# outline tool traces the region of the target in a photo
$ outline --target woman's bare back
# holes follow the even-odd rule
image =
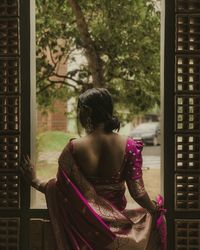
[[[103,177],[110,178],[114,175],[118,173],[121,169],[123,163],[127,138],[119,135],[115,133],[103,134],[105,133],[94,133],[80,139],[73,140],[73,147],[74,157],[77,164],[85,176],[90,177]]]

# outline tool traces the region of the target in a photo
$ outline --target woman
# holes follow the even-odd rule
[[[36,178],[34,166],[27,157],[22,166],[22,171],[27,182],[35,188],[45,194],[55,240],[55,249],[61,250],[72,249],[117,249],[121,250],[136,249],[140,250],[147,249],[166,249],[166,233],[161,198],[157,203],[151,201],[144,187],[142,176],[142,158],[141,154],[143,142],[120,136],[112,130],[119,130],[120,124],[117,118],[113,116],[113,102],[110,94],[105,88],[94,88],[88,90],[79,96],[77,110],[78,114],[78,118],[82,126],[86,131],[86,136],[79,139],[71,139],[63,150],[58,161],[59,165],[58,169],[57,178],[45,183]],[[143,208],[128,210],[126,209],[125,182],[132,197]]]

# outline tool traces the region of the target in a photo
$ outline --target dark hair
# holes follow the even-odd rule
[[[107,89],[103,88],[91,88],[93,89],[89,89],[80,95],[78,99],[78,104],[77,108],[78,110],[89,109],[91,112],[90,116],[92,124],[95,129],[95,126],[101,123],[104,123],[104,128],[106,132],[112,132],[110,131],[115,130],[119,131],[120,127],[120,123],[117,117],[113,115],[113,103],[111,95]]]

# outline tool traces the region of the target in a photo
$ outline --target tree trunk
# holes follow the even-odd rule
[[[76,19],[77,27],[78,29],[85,48],[85,53],[88,63],[89,69],[91,73],[94,87],[103,87],[105,84],[103,73],[103,62],[100,57],[95,47],[94,41],[92,40],[88,30],[88,26],[85,20],[84,16],[80,7],[76,0],[67,0],[70,5],[75,15]]]

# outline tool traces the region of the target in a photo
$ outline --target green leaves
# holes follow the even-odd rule
[[[160,45],[160,19],[159,6],[155,5],[159,2],[152,0],[94,0],[77,0],[86,19],[90,36],[94,42],[96,51],[102,60],[105,81],[105,85],[112,93],[115,101],[120,108],[128,109],[130,114],[144,112],[150,110],[154,105],[159,104],[160,76],[159,61]],[[74,83],[77,88],[71,88],[69,79],[64,79],[64,83],[53,84],[49,81],[56,71],[58,65],[65,59],[67,63],[72,50],[80,49],[84,51],[83,43],[77,30],[74,13],[72,11],[67,1],[59,0],[54,1],[50,0],[36,0],[37,62],[37,79],[38,101],[39,105],[48,107],[55,98],[63,98],[64,94],[69,95],[73,93],[76,97],[83,90],[92,86],[92,79],[87,65],[80,67],[75,71],[67,71],[66,75],[74,79]],[[62,38],[63,44],[59,44],[58,40]],[[50,53],[50,57],[46,54]]]

